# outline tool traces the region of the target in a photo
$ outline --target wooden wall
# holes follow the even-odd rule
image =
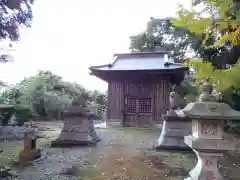
[[[170,88],[171,84],[168,76],[159,76],[155,77],[151,77],[142,80],[133,79],[113,81],[109,81],[108,86],[108,122],[118,122],[122,123],[124,118],[124,98],[126,95],[130,96],[132,95],[152,97],[152,120],[157,123],[161,123],[161,117],[166,111],[169,107],[169,98]]]
[[[161,118],[164,113],[165,113],[168,108],[169,110],[169,94],[171,90],[171,85],[170,81],[168,77],[163,77],[155,79],[154,78],[153,87],[153,100],[154,104],[153,111],[153,120],[158,123],[159,123],[163,120]]]
[[[122,121],[123,111],[123,99],[124,101],[123,92],[123,83],[121,82],[114,81],[110,81],[108,84],[108,108],[107,112],[108,116],[108,121],[113,122],[120,122]]]

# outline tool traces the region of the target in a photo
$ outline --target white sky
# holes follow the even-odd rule
[[[111,62],[112,54],[117,53],[128,52],[129,42],[129,36],[144,30],[146,24],[150,17],[165,17],[174,16],[178,2],[189,7],[190,0],[96,0],[37,0],[33,8],[34,16],[33,24],[32,28],[22,30],[21,37],[21,41],[16,47],[16,52],[14,52],[15,62],[0,65],[0,78],[11,83],[15,83],[27,76],[36,74],[37,70],[51,70],[52,72],[62,76],[66,80],[71,81],[75,81],[90,89],[97,89],[103,91],[107,88],[106,83],[94,77],[89,75],[88,67],[91,65],[98,65]]]

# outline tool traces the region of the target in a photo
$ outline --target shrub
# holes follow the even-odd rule
[[[33,115],[30,107],[25,105],[19,104],[18,103],[15,107],[15,113],[17,124],[17,125],[22,126],[24,123],[25,122],[29,120],[30,120],[30,117],[31,119]]]

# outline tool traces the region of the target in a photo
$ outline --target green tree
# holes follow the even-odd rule
[[[215,46],[216,40],[213,36],[206,35],[205,31],[200,32],[196,33],[192,30],[184,25],[179,23],[180,20],[172,18],[165,18],[161,19],[151,18],[147,24],[147,27],[145,31],[139,34],[130,37],[130,49],[134,52],[147,52],[168,51],[173,58],[177,62],[181,62],[186,59],[186,54],[190,53],[197,57],[201,58],[213,64],[215,68],[221,69],[226,68],[226,64],[235,64],[240,56],[240,45],[235,45],[231,47],[224,45],[219,46]]]
[[[188,66],[195,69],[194,77],[192,82],[197,86],[203,77],[207,78],[211,78],[215,86],[216,90],[222,94],[222,101],[223,101],[229,104],[235,109],[240,110],[240,105],[239,101],[240,97],[240,83],[239,78],[240,66],[238,61],[240,56],[240,27],[239,29],[240,21],[240,6],[239,1],[225,0],[226,1],[216,0],[194,0],[193,3],[193,7],[190,11],[181,7],[179,11],[179,17],[171,21],[175,26],[189,30],[191,33],[199,37],[204,35],[204,40],[202,44],[203,47],[210,50],[216,48],[221,51],[216,54],[215,61],[221,66],[217,69],[212,60],[209,64],[208,59],[203,58],[201,59],[192,59],[188,62]],[[200,3],[203,7],[200,12],[195,9]],[[214,40],[209,44],[208,39]]]
[[[174,25],[181,27],[185,27],[195,34],[200,36],[204,31],[205,37],[205,45],[209,37],[216,39],[215,43],[210,46],[217,47],[221,47],[226,45],[229,46],[239,45],[240,37],[239,39],[240,30],[239,26],[240,20],[240,5],[239,1],[227,0],[222,1],[222,0],[197,0],[193,1],[194,8],[201,4],[203,5],[203,9],[199,12],[193,9],[190,11],[182,7],[181,8],[178,13],[180,18],[173,20]]]
[[[183,28],[174,26],[171,22],[172,18],[167,18],[159,19],[151,18],[149,22],[147,23],[147,27],[145,31],[139,34],[130,37],[130,49],[134,52],[149,52],[166,51],[170,52],[171,56],[177,61],[182,61],[188,50],[193,50],[196,54],[201,53],[200,44],[201,46],[201,37],[195,36],[185,29]]]
[[[19,28],[21,25],[25,25],[26,27],[30,27],[32,18],[32,8],[33,0],[4,0],[6,1],[1,1],[0,6],[0,13],[1,11],[0,20],[0,40],[7,39],[14,41],[18,40],[19,38]]]
[[[95,91],[92,91],[91,96],[93,102],[97,107],[97,112],[98,114],[96,115],[102,116],[104,112],[107,107],[107,93],[104,93],[97,90],[93,90]]]
[[[200,37],[204,37],[202,45],[206,50],[207,54],[210,54],[212,64],[219,69],[223,69],[228,68],[229,63],[231,65],[235,64],[238,60],[240,56],[240,27],[239,29],[240,21],[240,7],[238,1],[227,0],[223,1],[219,0],[192,0],[193,7],[190,11],[181,6],[178,12],[179,16],[177,19],[172,20],[173,25],[178,27],[187,29],[189,31],[193,34]],[[199,5],[203,7],[200,12],[196,10]],[[209,57],[202,57],[205,61],[209,61]]]
[[[82,86],[76,83],[67,82],[62,80],[62,77],[56,75],[51,72],[47,71],[39,71],[37,75],[31,77],[25,78],[14,86],[9,88],[4,92],[3,91],[2,97],[6,98],[11,104],[17,104],[18,107],[22,105],[25,107],[29,107],[28,109],[34,114],[36,114],[42,118],[46,117],[51,118],[61,119],[62,114],[65,108],[73,103],[75,105],[81,105],[86,106],[93,101],[93,97],[91,91],[87,90]]]
[[[32,9],[33,0],[4,0],[0,2],[0,41],[5,41],[3,40],[10,41],[18,41],[20,36],[19,32],[19,28],[25,26],[25,27],[29,27],[31,26],[32,18],[33,18]],[[0,57],[0,61],[4,62],[8,62],[10,57],[8,54],[4,53],[1,52]],[[8,48],[12,48],[12,44],[10,43]]]

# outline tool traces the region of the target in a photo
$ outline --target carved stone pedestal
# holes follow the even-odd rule
[[[186,136],[185,139],[185,143],[192,147],[196,155],[197,155],[198,161],[197,165],[195,167],[189,174],[190,177],[185,179],[186,180],[224,180],[219,172],[218,160],[222,157],[223,157],[223,154],[225,151],[235,149],[232,145],[234,144],[229,145],[231,146],[226,147],[226,145],[230,143],[228,141],[220,140],[200,140],[195,138],[191,136]]]
[[[190,177],[184,180],[223,180],[223,179],[219,172],[218,167],[218,159],[224,156],[223,155],[222,153],[211,153],[199,152],[195,150],[193,151],[196,153],[198,160],[198,162],[194,169],[189,173]]]
[[[162,129],[158,142],[156,149],[159,150],[163,149],[174,150],[181,150],[192,151],[192,149],[184,143],[184,136],[186,136],[192,133],[192,128],[191,119],[187,118],[178,117],[177,115],[174,116],[166,115],[162,117],[164,120]]]
[[[193,125],[193,135],[185,136],[185,143],[193,149],[197,156],[198,162],[194,169],[189,173],[189,177],[184,180],[223,180],[223,178],[219,172],[218,160],[222,157],[224,152],[229,151],[234,151],[239,150],[240,144],[240,140],[232,140],[235,138],[223,138],[223,130],[222,126],[224,121],[218,120],[193,120],[192,127]]]
[[[93,120],[84,117],[81,117],[77,118],[73,118],[65,121],[62,130],[58,139],[54,141],[52,141],[52,146],[64,146],[81,145],[85,145],[94,144],[100,141],[100,139],[96,132],[93,124]]]

